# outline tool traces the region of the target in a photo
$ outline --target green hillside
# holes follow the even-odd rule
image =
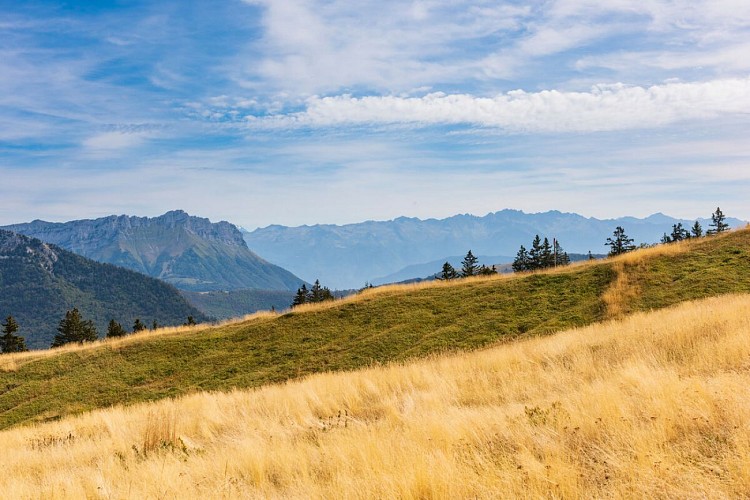
[[[260,311],[269,311],[273,309],[280,311],[288,308],[294,297],[294,292],[282,290],[264,290],[251,289],[245,290],[210,291],[200,292],[181,290],[181,294],[194,306],[207,315],[219,320],[237,318]]]
[[[67,310],[77,307],[85,318],[93,320],[101,337],[105,335],[108,322],[113,318],[129,330],[136,317],[148,325],[155,321],[162,325],[181,325],[190,314],[198,321],[207,321],[207,317],[187,302],[174,287],[155,279],[113,265],[98,263],[36,239],[0,230],[0,315],[3,319],[11,314],[20,325],[19,334],[25,337],[27,346],[32,349],[49,348],[60,321]]]
[[[114,404],[153,400],[199,390],[221,390],[237,387],[252,387],[322,371],[351,369],[371,364],[403,360],[449,350],[473,349],[524,335],[546,334],[574,326],[587,325],[619,313],[668,306],[681,301],[725,293],[750,292],[750,231],[745,230],[693,242],[634,253],[619,259],[595,262],[547,273],[440,283],[420,286],[377,289],[321,308],[291,312],[277,317],[266,317],[214,328],[140,339],[36,359],[16,357],[0,375],[0,428],[33,421],[44,420]]]

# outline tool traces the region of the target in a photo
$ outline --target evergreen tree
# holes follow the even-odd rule
[[[308,302],[321,302],[323,295],[323,289],[318,279],[317,278],[310,290],[308,297]]]
[[[93,321],[89,320],[84,320],[77,308],[75,308],[66,312],[65,318],[62,319],[57,329],[58,331],[53,340],[51,347],[56,347],[75,342],[80,343],[95,341],[98,337]]]
[[[458,278],[459,276],[457,272],[453,266],[449,262],[445,262],[443,265],[442,270],[437,279],[444,280],[449,280]]]
[[[616,256],[633,250],[637,247],[633,244],[633,239],[627,237],[623,227],[617,226],[613,234],[613,238],[607,238],[606,246],[610,246],[609,256]]]
[[[291,307],[294,307],[303,304],[307,302],[308,291],[305,284],[302,285],[297,291],[293,300]]]
[[[196,324],[196,322],[193,316],[191,315],[190,314],[187,318],[186,324],[185,322],[183,325],[184,326],[195,326]]]
[[[320,282],[316,279],[315,283],[313,285],[310,290],[307,294],[306,299],[307,302],[316,303],[334,299],[333,295],[330,290],[326,287],[321,286]]]
[[[4,323],[2,323],[3,331],[2,329],[3,334],[0,338],[0,353],[4,353],[23,352],[28,350],[26,347],[24,338],[15,334],[19,328],[18,324],[13,317],[9,315],[6,319]]]
[[[111,319],[108,325],[106,336],[107,338],[116,337],[121,337],[126,335],[127,333],[120,323],[117,322],[113,319]]]
[[[562,248],[558,241],[555,238],[553,247],[554,249],[554,259],[556,259],[555,264],[557,266],[565,266],[570,264],[570,259],[568,255]]]
[[[485,276],[491,276],[497,274],[497,269],[495,265],[493,265],[490,267],[483,265],[480,268],[479,274]]]
[[[522,244],[512,264],[512,268],[514,272],[519,272],[528,271],[530,268],[531,260],[528,252]]]
[[[668,244],[672,242],[672,240],[670,236],[666,233],[663,233],[663,235],[660,241],[663,244]]]
[[[145,324],[143,324],[139,318],[136,318],[134,322],[133,329],[133,333],[137,333],[146,329],[147,328]]]
[[[555,263],[554,258],[553,250],[547,237],[545,237],[542,244],[541,253],[541,268],[546,268],[553,267]]]
[[[478,263],[478,258],[474,256],[470,249],[462,262],[462,266],[461,277],[466,277],[475,276],[477,273],[479,268]]]
[[[543,250],[541,240],[538,234],[537,234],[532,242],[531,248],[529,252],[529,265],[528,270],[534,270],[541,269],[543,265],[542,254]]]
[[[670,238],[672,242],[676,242],[681,241],[690,237],[690,233],[684,228],[683,229],[682,223],[673,224],[672,234],[671,232]]]
[[[709,229],[706,234],[709,235],[718,234],[723,232],[729,229],[729,225],[725,221],[725,216],[718,206],[716,210],[711,217],[712,221],[709,225],[713,229]]]
[[[692,237],[699,238],[703,236],[703,230],[700,223],[696,220],[694,224],[691,229],[691,233]]]
[[[589,261],[594,260],[596,260],[595,259],[591,251],[589,249],[587,256]]]
[[[158,329],[159,326],[156,320],[153,320],[152,325],[152,326],[151,330],[155,330]]]

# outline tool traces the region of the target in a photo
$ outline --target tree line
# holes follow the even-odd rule
[[[443,265],[441,272],[437,276],[437,280],[449,280],[461,278],[465,278],[475,276],[486,276],[498,273],[494,265],[490,267],[483,265],[485,264],[480,265],[476,256],[475,257],[470,249],[462,261],[462,266],[460,271],[456,270],[447,260]]]
[[[716,211],[711,214],[711,221],[708,230],[704,232],[700,222],[696,220],[689,230],[683,227],[682,223],[673,224],[671,234],[664,233],[660,243],[667,244],[705,236],[710,236],[722,233],[729,229],[729,225],[726,221],[726,217],[718,206]],[[605,245],[609,246],[610,250],[607,256],[616,256],[636,249],[632,239],[627,236],[623,227],[618,226],[613,233],[613,237],[607,238]]]
[[[308,303],[317,303],[332,300],[334,300],[334,296],[329,288],[321,285],[317,278],[316,281],[308,291],[306,284],[302,284],[295,294],[291,307],[293,308],[300,305]]]
[[[57,347],[72,343],[79,343],[92,342],[98,340],[98,333],[93,321],[84,319],[76,307],[66,312],[64,317],[60,322],[55,336],[50,347]],[[2,335],[0,335],[0,353],[28,352],[24,337],[15,334],[20,329],[17,322],[10,314],[2,324]],[[129,334],[121,324],[113,319],[109,322],[106,338],[121,337]],[[137,317],[132,328],[132,334],[148,329],[146,325]],[[192,326],[197,324],[192,316],[188,316],[186,323],[182,326]],[[155,331],[159,326],[155,319],[150,328]]]
[[[511,266],[514,272],[532,271],[571,264],[568,254],[562,248],[556,238],[553,238],[553,242],[551,245],[547,236],[542,241],[538,233],[533,240],[528,251],[522,244]]]

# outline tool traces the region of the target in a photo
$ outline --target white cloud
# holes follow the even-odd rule
[[[244,0],[263,7],[263,40],[238,59],[234,76],[244,87],[259,91],[275,91],[294,97],[362,90],[387,94],[398,94],[419,86],[444,87],[458,84],[469,90],[496,80],[530,78],[546,68],[537,65],[553,55],[560,58],[554,62],[561,70],[550,75],[551,85],[562,87],[570,76],[565,71],[585,71],[602,67],[617,72],[613,81],[624,80],[643,53],[646,65],[667,71],[692,70],[697,64],[712,72],[711,77],[736,77],[748,67],[745,47],[750,23],[750,3],[743,0],[607,0],[552,0],[547,2],[522,4],[506,1],[474,1],[457,3],[449,0],[411,1],[390,0],[351,2],[340,0]],[[653,75],[649,78],[687,77],[691,75],[680,73]],[[623,54],[632,56],[633,65],[616,64]],[[576,50],[589,54],[576,65]]]
[[[146,135],[142,133],[134,133],[118,131],[107,131],[89,137],[83,141],[84,154],[90,157],[96,157],[103,158],[121,155],[124,151],[140,146],[146,139]]]
[[[448,95],[436,92],[422,97],[372,96],[358,98],[346,95],[334,97],[314,97],[308,100],[306,110],[299,113],[252,120],[253,125],[278,126],[333,126],[355,124],[389,124],[400,123],[421,125],[468,124],[520,132],[590,132],[655,127],[686,120],[708,119],[730,114],[750,114],[750,78],[693,83],[669,83],[648,87],[617,85],[598,85],[588,92],[564,92],[552,90],[533,93],[517,90],[491,97],[480,97],[464,94]]]

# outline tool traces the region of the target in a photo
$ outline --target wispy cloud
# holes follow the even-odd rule
[[[442,216],[468,211],[479,213],[506,207],[534,210],[556,208],[603,216],[662,211],[693,218],[696,201],[710,198],[735,216],[750,217],[746,193],[750,154],[746,147],[750,107],[750,3],[745,0],[553,0],[535,3],[516,0],[360,0],[284,0],[120,2],[35,2],[7,2],[0,7],[0,176],[14,184],[0,217],[5,224],[27,218],[86,217],[121,212],[153,215],[178,207],[216,219],[229,219],[250,227],[270,223],[344,222],[401,215]],[[113,188],[129,191],[129,197],[111,197]]]

